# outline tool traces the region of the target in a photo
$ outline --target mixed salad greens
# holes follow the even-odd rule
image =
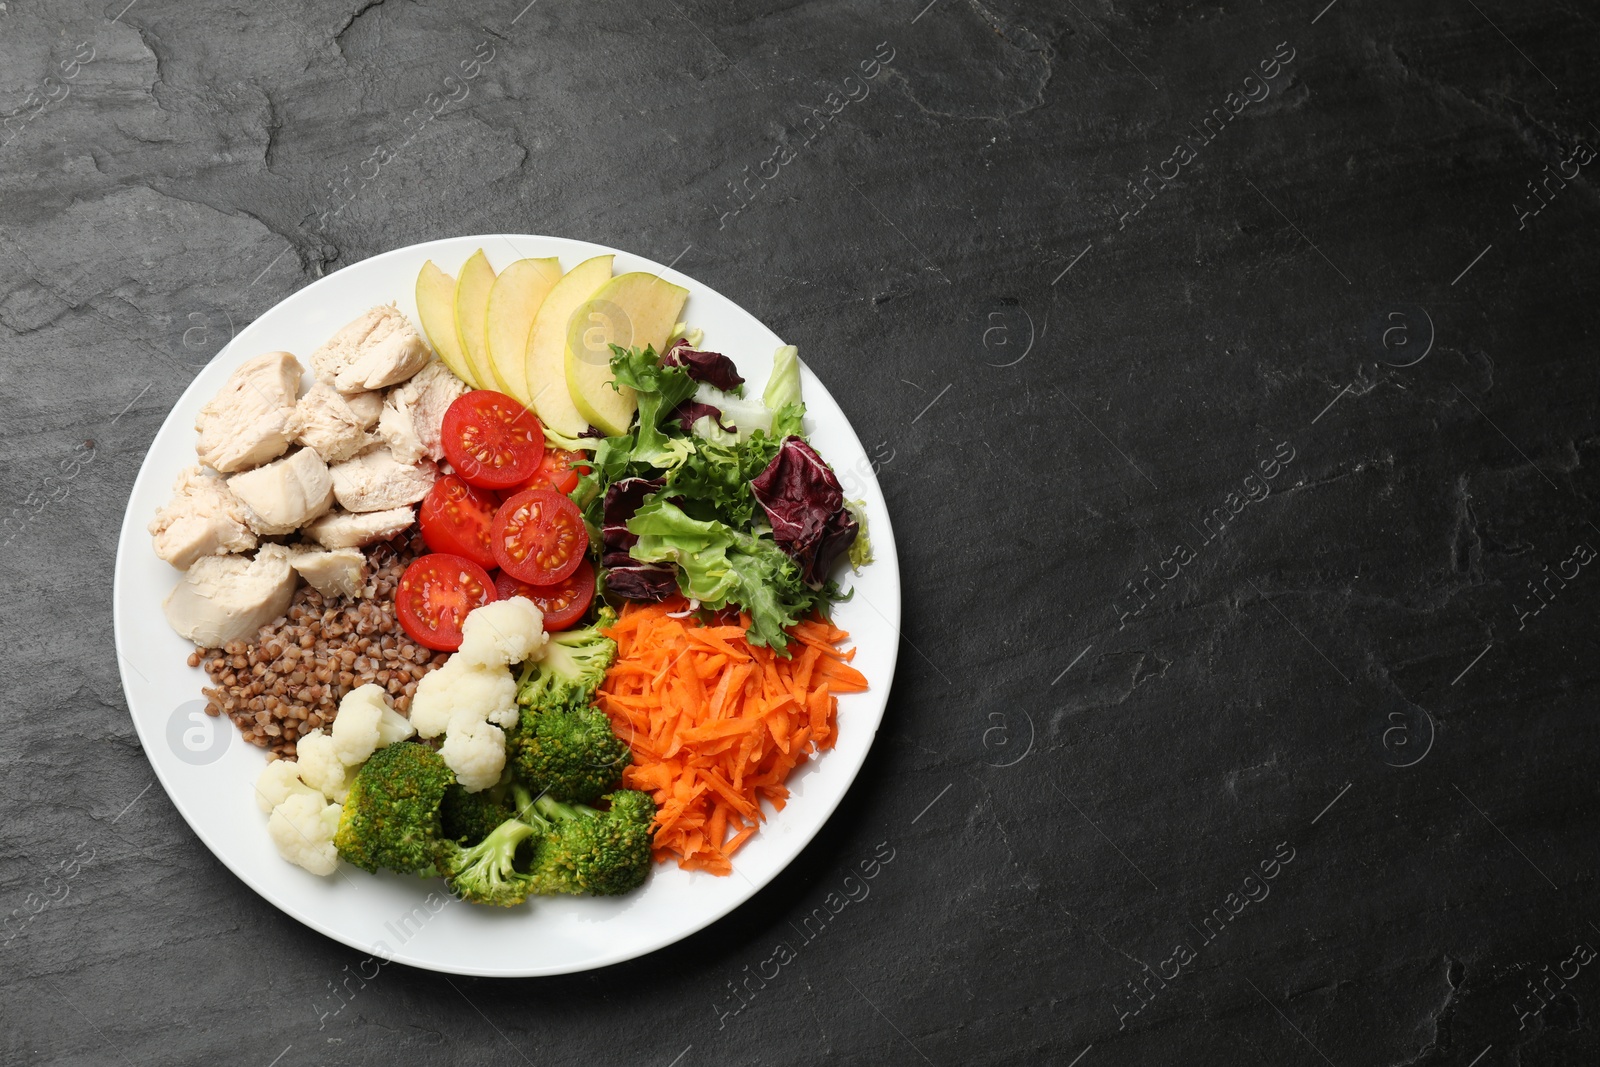
[[[737,608],[749,614],[751,642],[783,652],[790,642],[786,631],[811,612],[845,598],[828,574],[835,560],[848,552],[857,567],[871,558],[860,509],[846,503],[838,478],[804,439],[799,359],[793,346],[778,349],[768,386],[759,402],[743,397],[743,381],[726,356],[694,349],[688,339],[679,339],[659,358],[652,348],[614,349],[611,364],[615,382],[637,392],[638,418],[630,432],[598,441],[590,469],[570,495],[582,506],[592,541],[602,546],[603,583],[614,594],[636,600],[661,600],[680,592],[705,609]]]

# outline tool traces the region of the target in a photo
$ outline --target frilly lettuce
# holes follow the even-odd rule
[[[798,564],[771,540],[737,530],[722,522],[694,520],[666,499],[666,490],[656,494],[637,511],[627,528],[640,538],[629,554],[640,562],[669,562],[678,565],[680,590],[706,608],[719,609],[734,603],[750,615],[749,641],[784,652],[790,640],[785,630],[799,621],[829,594],[805,586]]]
[[[803,436],[802,421],[805,414],[805,406],[801,397],[801,380],[798,350],[794,345],[781,346],[775,353],[772,372],[762,398],[765,406],[772,415],[772,423],[769,436],[778,440],[790,435]]]

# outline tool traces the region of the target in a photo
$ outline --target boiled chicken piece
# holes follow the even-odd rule
[[[298,443],[314,450],[326,463],[333,464],[353,457],[372,443],[361,418],[346,399],[327,383],[317,381],[300,399],[285,424],[285,430]],[[364,397],[377,394],[357,394]]]
[[[430,349],[405,317],[392,305],[377,305],[344,327],[311,356],[314,375],[343,394],[378,389],[404,381],[419,371],[432,357]]]
[[[390,392],[379,421],[379,431],[397,460],[403,463],[415,463],[425,454],[435,461],[443,460],[442,423],[446,411],[455,400],[469,391],[470,387],[439,361],[432,361],[404,384]]]
[[[181,570],[186,570],[198,559],[204,556],[248,551],[256,547],[257,537],[247,524],[246,510],[220,475],[197,465],[182,472],[175,483],[173,498],[148,525],[157,555]]]
[[[403,464],[414,464],[420,461],[426,452],[409,408],[396,406],[392,398],[383,406],[378,425],[378,433],[396,461]],[[400,388],[392,392],[398,393]]]
[[[417,502],[426,496],[439,476],[433,461],[425,459],[415,465],[401,464],[387,448],[380,447],[332,467],[333,491],[341,507],[353,512],[382,511]]]
[[[409,528],[416,519],[412,508],[403,506],[383,511],[355,514],[334,510],[305,527],[304,533],[323,546],[332,549],[359,547],[390,539]]]
[[[364,584],[365,556],[356,548],[324,549],[314,545],[297,545],[291,547],[289,561],[292,567],[325,597],[343,596],[356,597],[360,595]]]
[[[371,430],[378,423],[384,401],[384,393],[374,390],[345,395],[344,400],[358,420],[362,430]]]
[[[264,545],[253,560],[237,555],[202,557],[194,563],[163,604],[167,620],[179,634],[196,645],[209,648],[219,647],[235,640],[254,640],[261,627],[287,612],[298,578],[290,565],[288,550],[278,544]]]
[[[251,359],[234,371],[218,394],[201,409],[194,425],[199,434],[197,449],[201,462],[225,474],[244,470],[272,460],[286,451],[292,438],[284,426],[296,403],[302,367],[289,352],[273,352]]]
[[[314,450],[302,448],[285,458],[228,478],[228,486],[247,508],[247,521],[257,533],[268,536],[290,533],[326,512],[333,502],[334,490],[329,468]]]

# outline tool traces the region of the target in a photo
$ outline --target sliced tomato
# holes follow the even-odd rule
[[[568,495],[577,486],[580,476],[590,473],[591,467],[584,462],[587,458],[583,453],[558,449],[547,449],[539,468],[528,480],[517,487],[517,491],[533,489],[550,489]]]
[[[495,583],[500,600],[519,596],[526,597],[538,606],[544,614],[543,627],[546,632],[555,632],[567,629],[584,616],[595,593],[595,572],[588,560],[584,559],[566,579],[553,585],[537,586],[519,580],[503,572],[496,572]]]
[[[420,507],[419,524],[424,541],[433,552],[463,556],[487,570],[496,566],[491,540],[492,521],[501,501],[497,493],[472,486],[458,475],[452,474],[438,479]]]
[[[491,489],[505,489],[524,483],[538,470],[546,452],[542,425],[536,417],[513,398],[490,390],[475,390],[460,397],[447,409],[442,424],[441,438],[446,457],[460,476],[473,486]]]
[[[565,495],[552,490],[535,489],[521,492],[509,498],[496,513],[492,528],[491,545],[500,568],[512,577],[537,586],[553,585],[571,575],[582,562],[588,546],[588,534],[578,506]]]
[[[462,638],[462,626],[468,613],[478,607],[498,599],[496,588],[483,568],[465,557],[446,553],[432,553],[415,559],[403,573],[395,594],[397,614],[403,628],[412,639],[434,650],[454,652],[459,649]]]

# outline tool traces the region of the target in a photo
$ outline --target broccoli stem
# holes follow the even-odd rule
[[[516,818],[537,826],[546,830],[550,829],[548,822],[540,817],[536,810],[536,797],[520,782],[513,782],[511,789],[511,797]]]
[[[587,818],[603,818],[603,814],[597,810],[583,805],[573,805],[558,801],[547,795],[541,795],[534,804],[538,813],[551,820],[560,821]]]

